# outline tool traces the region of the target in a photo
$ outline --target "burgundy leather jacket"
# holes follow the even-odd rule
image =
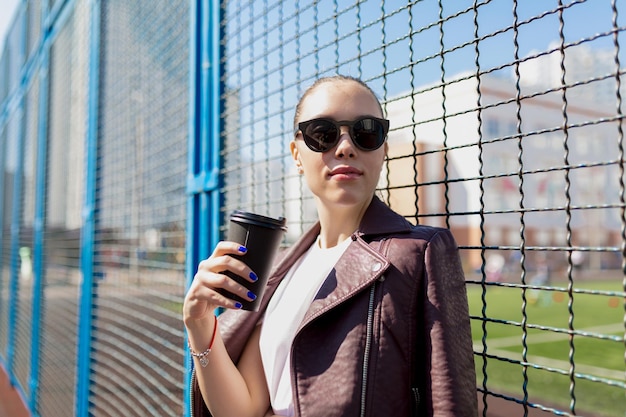
[[[349,246],[325,281],[309,308],[293,342],[291,359],[293,396],[296,415],[302,417],[363,416],[477,416],[477,402],[474,365],[465,283],[456,244],[448,229],[412,225],[379,200],[374,198]],[[321,228],[317,223],[282,258],[274,268],[259,312],[229,310],[220,316],[220,327],[229,355],[237,362],[247,339],[264,312],[270,297],[291,266],[314,242]],[[194,378],[192,378],[192,407],[194,416],[209,416]]]

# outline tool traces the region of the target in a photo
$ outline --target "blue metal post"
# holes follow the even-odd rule
[[[23,201],[21,194],[23,183],[24,153],[25,149],[24,142],[24,126],[23,111],[24,101],[21,97],[18,109],[14,116],[19,118],[17,134],[18,138],[17,147],[17,165],[14,173],[11,228],[10,239],[10,263],[8,317],[7,356],[7,371],[12,385],[18,385],[13,370],[13,364],[15,353],[16,333],[16,329],[19,307],[19,270],[20,226]]]
[[[6,153],[7,145],[1,134],[0,135],[0,254],[4,253],[4,235],[5,231],[4,226],[5,222],[4,217],[4,210],[6,190],[4,188]],[[0,297],[3,297],[4,279],[2,271],[4,268],[2,256],[0,256]],[[0,114],[0,133],[5,129],[7,128],[6,120],[1,112]],[[3,358],[2,346],[0,346],[0,364],[5,365],[6,358]],[[0,313],[0,322],[7,319]],[[4,107],[5,103],[0,103]]]
[[[223,12],[219,2],[203,0],[190,0],[190,99],[189,120],[187,201],[187,231],[186,288],[190,286],[199,261],[207,257],[219,240],[219,229],[221,222],[221,214],[220,210],[222,198],[220,191],[221,180],[219,175],[222,164],[220,153],[221,143],[221,113],[222,107],[221,94],[223,90],[221,56],[223,55],[221,43],[222,31],[220,24]],[[191,367],[187,365],[185,376],[185,392],[184,415],[189,417],[190,395],[189,383]],[[189,353],[185,354],[185,363],[191,364]]]
[[[39,395],[40,357],[43,285],[44,281],[44,226],[45,212],[47,144],[48,115],[49,57],[49,42],[44,42],[42,52],[39,76],[39,115],[37,137],[36,181],[33,247],[33,272],[32,331],[30,352],[31,362],[29,381],[30,394],[29,403],[29,409],[34,417],[39,415],[37,408]]]
[[[15,353],[17,319],[19,310],[19,291],[20,265],[19,260],[20,236],[23,202],[22,194],[23,190],[24,157],[25,151],[25,128],[24,93],[27,79],[21,78],[19,88],[17,109],[13,117],[17,117],[17,141],[16,166],[14,174],[11,227],[10,238],[10,261],[8,319],[7,354],[6,368],[12,385],[19,386],[13,371],[13,365]],[[20,47],[20,74],[25,77],[23,73],[26,51],[26,23],[22,28]],[[24,13],[25,7],[23,3],[22,8],[18,13],[18,17]]]
[[[90,42],[88,100],[88,119],[86,140],[86,163],[85,196],[83,208],[83,224],[81,230],[81,245],[80,266],[82,274],[82,285],[80,291],[80,304],[78,338],[78,353],[76,387],[76,417],[89,416],[89,402],[92,338],[92,325],[94,293],[94,258],[96,219],[97,155],[97,138],[99,61],[100,27],[100,0],[90,0]]]
[[[219,174],[223,164],[221,153],[222,147],[222,121],[221,117],[223,108],[222,95],[225,90],[223,81],[224,69],[221,61],[224,54],[222,39],[224,39],[223,28],[221,23],[224,13],[220,2],[210,1],[211,9],[209,17],[211,22],[209,30],[210,38],[210,65],[209,82],[210,104],[208,127],[210,132],[209,143],[210,148],[208,152],[209,162],[208,169],[210,180],[205,187],[205,191],[210,194],[209,232],[210,239],[206,239],[210,244],[205,254],[208,256],[220,238],[219,228],[222,223],[223,194],[221,193],[222,179]]]
[[[190,15],[189,20],[190,24],[189,67],[189,106],[188,129],[188,153],[187,157],[188,173],[188,182],[195,177],[197,169],[196,133],[197,129],[197,112],[196,105],[198,94],[196,90],[197,80],[196,64],[197,58],[195,54],[200,43],[199,39],[198,22],[196,18],[198,10],[197,0],[190,0]],[[186,232],[186,279],[185,288],[189,288],[196,270],[197,261],[199,257],[197,253],[198,231],[199,231],[197,215],[198,207],[196,195],[189,190],[190,184],[187,184],[187,209]],[[183,342],[185,370],[184,375],[183,417],[190,417],[190,403],[191,357]]]
[[[3,185],[5,176],[6,142],[2,140],[2,135],[0,135],[0,254],[3,254],[4,230],[4,205],[5,191]],[[4,288],[3,281],[3,274],[1,271],[4,269],[2,257],[0,255],[0,297],[3,297],[2,290]],[[5,365],[5,358],[3,358],[2,346],[0,346],[0,364]],[[5,130],[7,125],[3,126],[0,119],[0,134],[4,128]],[[6,318],[0,313],[0,321],[4,321]]]

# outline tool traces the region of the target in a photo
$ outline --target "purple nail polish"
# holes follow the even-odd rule
[[[252,281],[256,281],[258,280],[258,276],[253,272],[250,272],[249,277]]]

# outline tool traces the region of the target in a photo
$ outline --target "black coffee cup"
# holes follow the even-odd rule
[[[244,310],[256,311],[264,293],[274,259],[286,230],[286,219],[282,217],[276,219],[252,213],[236,210],[231,214],[230,219],[227,240],[239,243],[247,248],[246,254],[233,256],[242,260],[258,277],[257,281],[251,282],[233,274],[227,274],[247,288],[257,296],[256,300],[250,301],[229,293],[228,297],[241,303]]]

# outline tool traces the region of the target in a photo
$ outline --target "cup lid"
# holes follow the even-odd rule
[[[249,212],[238,210],[234,210],[230,217],[231,221],[246,223],[268,228],[277,229],[287,230],[286,223],[286,218],[282,217],[277,218],[277,219]]]

